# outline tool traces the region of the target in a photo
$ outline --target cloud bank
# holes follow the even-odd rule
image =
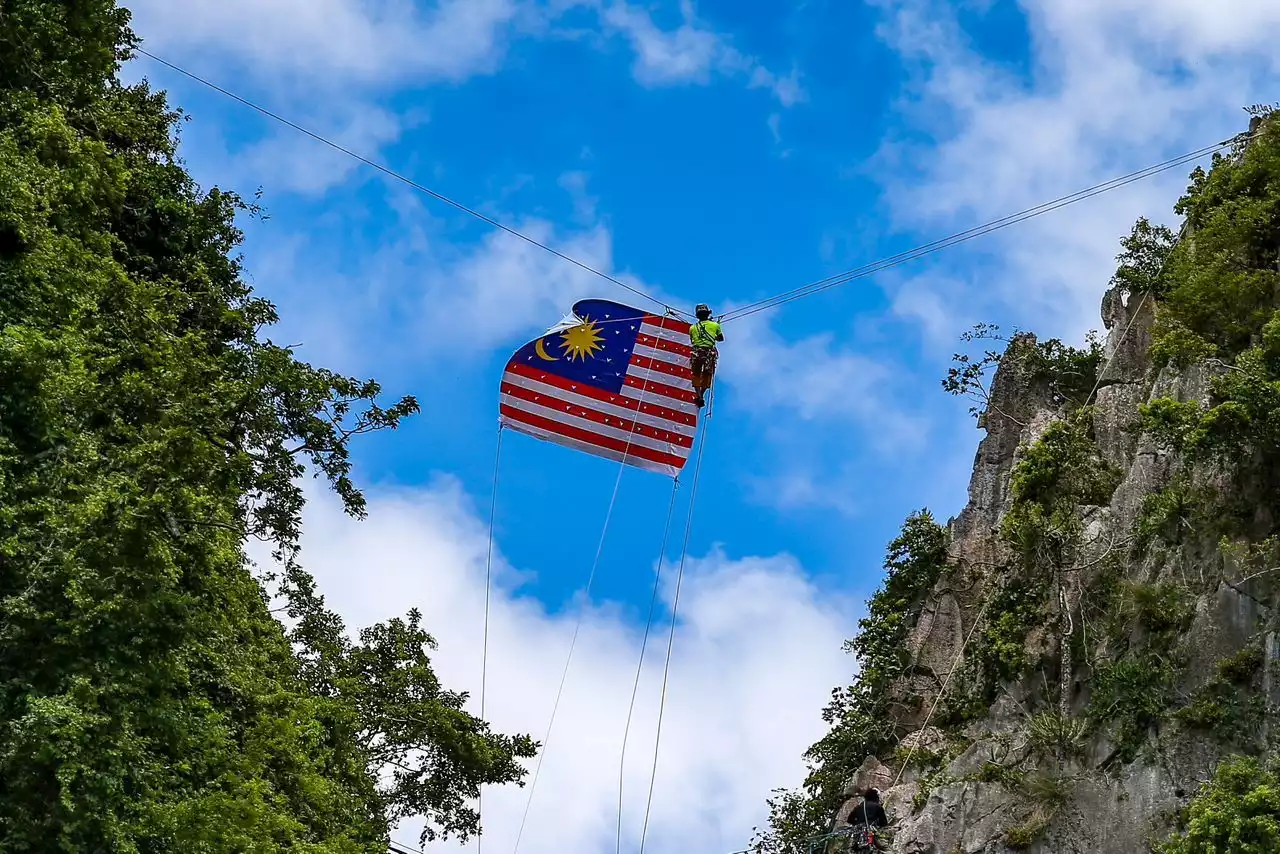
[[[832,688],[847,679],[851,663],[840,647],[855,621],[851,602],[827,597],[811,585],[799,563],[787,555],[732,557],[718,548],[688,561],[683,582],[646,851],[726,853],[741,849],[766,815],[765,800],[772,788],[802,775],[801,753],[826,730],[819,713]],[[351,521],[328,494],[314,495],[306,512],[302,558],[330,602],[354,629],[417,608],[440,645],[433,664],[447,687],[472,690],[471,709],[479,708],[487,526],[455,479],[441,476],[425,489],[371,491],[368,520]],[[619,762],[625,719],[639,652],[643,619],[606,603],[588,606],[519,849],[530,854],[615,850]],[[497,550],[490,619],[486,717],[501,731],[544,736],[577,612],[553,614],[520,591],[521,582],[539,567],[511,567]],[[630,852],[638,847],[651,765],[675,571],[667,565],[661,590],[662,619],[651,636],[629,741],[624,781],[623,847]],[[484,793],[485,851],[512,852],[529,790],[512,787]],[[547,560],[580,559],[585,574],[590,554],[566,555],[549,542]],[[403,842],[416,842],[417,827],[406,823],[395,835]],[[654,573],[650,555],[621,571]]]

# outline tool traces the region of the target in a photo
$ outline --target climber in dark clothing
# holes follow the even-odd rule
[[[860,805],[854,808],[848,820],[851,825],[855,826],[862,825],[874,828],[883,828],[889,825],[887,815],[881,803],[878,790],[874,788],[868,788]]]

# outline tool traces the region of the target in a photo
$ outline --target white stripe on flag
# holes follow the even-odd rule
[[[502,421],[510,428],[541,439],[616,461],[622,461],[626,456],[626,462],[639,468],[670,476],[678,476],[680,469],[674,466],[660,463],[636,456],[634,452],[624,455],[621,451],[617,451],[572,438],[509,418],[503,416]]]
[[[624,385],[618,394],[633,399],[641,399],[645,403],[650,403],[688,414],[695,415],[699,412],[695,404],[675,398],[653,391],[643,391],[637,387],[629,385]],[[661,383],[673,386],[678,386],[678,378],[666,376],[655,371],[647,378],[654,383]],[[646,380],[647,369],[631,367],[628,374],[640,381]],[[692,392],[692,384],[686,382],[684,388]],[[673,382],[667,383],[663,380],[668,378]]]
[[[503,382],[528,390],[555,400],[561,400],[581,408],[593,409],[610,415],[631,420],[649,426],[688,436],[695,434],[695,426],[683,424],[657,415],[636,412],[634,406],[626,407],[603,401],[509,372],[503,375]],[[642,403],[674,409],[677,401],[652,393],[645,395]]]
[[[686,368],[691,367],[689,358],[681,354],[659,349],[643,344],[637,343],[634,348],[634,354]]]
[[[562,406],[556,407],[537,404],[506,394],[501,394],[501,401],[511,408],[550,420],[571,427],[614,439],[623,442],[629,442],[633,446],[641,447],[683,458],[687,457],[689,449],[671,442],[648,437],[624,428],[605,425],[564,410]]]
[[[687,331],[679,332],[671,330],[657,324],[643,322],[639,331],[642,333],[652,337],[664,339],[669,341],[687,346],[691,344],[690,337]]]

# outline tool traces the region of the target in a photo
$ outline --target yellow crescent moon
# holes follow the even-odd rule
[[[560,359],[550,356],[546,351],[544,345],[545,339],[539,338],[535,345],[535,353],[542,359],[548,361],[557,361]]]

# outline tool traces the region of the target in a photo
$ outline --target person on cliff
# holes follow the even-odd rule
[[[848,822],[853,825],[861,824],[870,828],[884,828],[889,824],[887,815],[881,803],[878,789],[871,787],[865,791],[862,803],[853,809]]]
[[[887,850],[891,842],[891,837],[887,830],[889,823],[887,815],[881,803],[878,790],[870,786],[865,792],[860,803],[853,808],[847,819],[851,830],[859,835],[859,840],[854,843],[853,850],[858,852],[881,851]]]
[[[725,341],[720,324],[711,320],[711,311],[708,305],[700,304],[694,309],[698,321],[691,325],[689,330],[692,352],[690,361],[696,405],[700,408],[705,405],[705,394],[710,389],[715,372],[718,356],[716,343]]]

